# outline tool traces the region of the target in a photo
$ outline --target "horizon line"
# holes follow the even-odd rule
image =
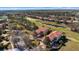
[[[55,9],[60,10],[79,10],[79,7],[0,7],[0,10],[57,10]]]

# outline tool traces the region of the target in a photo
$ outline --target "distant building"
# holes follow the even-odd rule
[[[6,28],[6,27],[5,23],[0,23],[0,29]]]

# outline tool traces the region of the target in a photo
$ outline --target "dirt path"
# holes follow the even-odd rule
[[[59,50],[62,51],[79,51],[79,43],[71,41],[68,41],[66,44],[66,46],[64,46]]]

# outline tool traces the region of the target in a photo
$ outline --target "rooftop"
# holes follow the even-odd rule
[[[57,31],[53,31],[48,35],[46,36],[51,40],[52,40],[57,37],[61,36],[62,33]]]

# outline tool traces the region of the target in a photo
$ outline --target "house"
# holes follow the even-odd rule
[[[48,17],[43,17],[42,20],[47,21],[48,19]]]
[[[53,31],[48,35],[45,37],[51,41],[55,39],[56,38],[60,38],[62,35],[62,33],[57,31]]]
[[[51,49],[58,49],[62,47],[60,46],[66,45],[64,44],[68,41],[67,40],[65,36],[64,34],[63,36],[64,33],[57,31],[53,31],[48,35],[47,35],[43,42],[44,42],[44,43],[49,49],[51,46]]]
[[[35,31],[35,36],[40,37],[45,35],[48,31],[48,29],[46,28],[41,27]]]
[[[50,17],[49,16],[47,21],[55,21],[55,19]]]
[[[6,28],[6,27],[5,23],[1,23],[0,25],[0,29],[2,29]]]
[[[0,30],[3,26],[3,24],[0,24]]]
[[[73,23],[70,28],[71,28],[71,31],[78,32],[79,34],[79,23]]]
[[[42,17],[40,16],[36,16],[37,19],[42,19]]]

